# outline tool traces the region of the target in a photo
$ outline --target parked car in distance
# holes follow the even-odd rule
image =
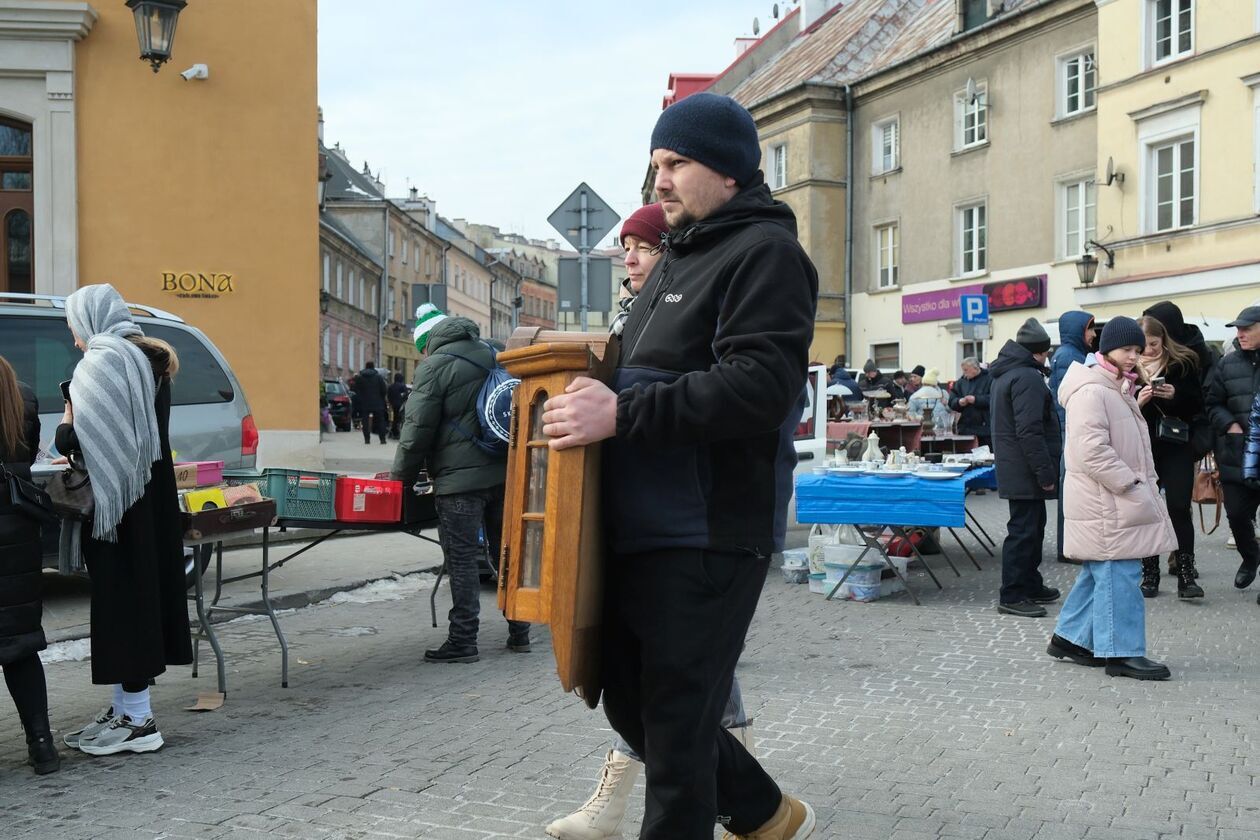
[[[352,425],[350,391],[341,379],[324,379],[323,384],[324,393],[327,401],[330,415],[333,421],[334,427],[337,431],[349,431]]]
[[[176,461],[223,461],[227,469],[254,468],[259,437],[245,394],[224,357],[205,334],[176,316],[151,307],[130,304],[134,319],[148,335],[168,342],[178,354],[180,366],[171,388],[170,442]],[[18,378],[35,389],[40,409],[41,450],[49,452],[65,406],[58,383],[70,378],[82,353],[74,347],[62,297],[0,292],[0,352],[15,368]],[[57,528],[44,531],[44,566],[57,567]]]

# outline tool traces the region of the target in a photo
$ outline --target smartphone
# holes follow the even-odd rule
[[[1153,377],[1151,381],[1151,386],[1153,389],[1162,387],[1165,383],[1165,377]]]
[[[66,403],[71,403],[70,388],[71,380],[67,380],[60,383],[60,389]]]

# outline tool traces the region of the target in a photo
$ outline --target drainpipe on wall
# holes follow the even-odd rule
[[[845,331],[844,346],[846,365],[852,367],[854,360],[852,356],[852,325],[851,321],[853,246],[853,218],[854,196],[853,165],[854,138],[853,119],[853,103],[851,85],[847,83],[844,87],[844,98],[846,114],[846,162],[845,229],[844,234],[845,248],[843,282]]]
[[[384,325],[390,314],[386,312],[388,297],[389,276],[388,265],[389,253],[388,249],[389,241],[389,202],[385,198],[383,221],[383,253],[381,280],[378,298],[378,310],[379,314],[377,321],[376,363],[379,367],[384,365],[383,340]]]

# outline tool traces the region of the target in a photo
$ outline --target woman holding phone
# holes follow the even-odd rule
[[[192,662],[177,493],[168,435],[171,381],[178,369],[178,358],[168,343],[147,337],[131,318],[127,305],[111,285],[94,285],[82,287],[65,299],[66,314],[77,347],[84,352],[68,388],[70,398],[55,438],[58,451],[84,463],[90,480],[95,508],[93,522],[84,524],[81,547],[91,582],[91,666],[93,683],[113,686],[110,702],[94,720],[65,736],[65,743],[91,755],[157,751],[164,743],[150,707],[149,682],[171,665]]]
[[[1147,422],[1156,470],[1178,543],[1169,565],[1176,569],[1178,598],[1204,598],[1204,591],[1196,581],[1194,530],[1191,507],[1195,464],[1194,452],[1189,440],[1189,431],[1194,420],[1205,412],[1198,355],[1175,340],[1161,321],[1151,316],[1144,316],[1137,321],[1145,336],[1146,343],[1139,361],[1139,378],[1150,385],[1152,397],[1143,407],[1142,412]],[[1160,557],[1143,560],[1142,594],[1148,598],[1157,596],[1160,582]]]
[[[1080,573],[1061,609],[1047,653],[1085,666],[1105,666],[1107,675],[1147,680],[1167,680],[1171,674],[1166,666],[1146,658],[1145,609],[1140,583],[1145,558],[1168,551],[1177,543],[1165,506],[1160,500],[1148,429],[1140,407],[1152,397],[1151,388],[1138,383],[1138,362],[1146,344],[1145,335],[1135,320],[1120,316],[1108,321],[1101,335],[1100,350],[1089,365],[1073,363],[1060,386],[1059,399],[1067,414],[1064,493],[1065,521],[1064,552],[1067,557],[1081,561]]]

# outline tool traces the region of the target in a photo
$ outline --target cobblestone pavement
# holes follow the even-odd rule
[[[1050,660],[1043,652],[1054,619],[1019,619],[994,612],[999,563],[983,556],[984,571],[960,565],[961,579],[935,560],[946,589],[938,593],[921,572],[915,576],[924,607],[898,596],[871,604],[829,603],[771,572],[739,671],[762,759],[784,788],[808,799],[819,813],[819,838],[1082,840],[1239,840],[1260,837],[1260,761],[1255,752],[1260,710],[1253,682],[1260,656],[1252,639],[1260,612],[1253,592],[1237,592],[1230,586],[1236,563],[1220,532],[1200,542],[1205,601],[1179,604],[1166,580],[1162,596],[1147,604],[1151,653],[1173,667],[1171,683],[1141,683]],[[505,651],[506,628],[485,592],[479,664],[424,665],[421,652],[444,636],[428,622],[428,592],[404,600],[369,604],[316,605],[282,618],[292,646],[291,688],[279,688],[278,656],[267,622],[234,623],[221,629],[230,664],[228,704],[215,713],[195,714],[181,709],[213,681],[175,668],[154,690],[156,711],[168,745],[158,754],[95,759],[65,750],[62,772],[36,779],[22,763],[24,748],[11,707],[0,718],[0,838],[386,838],[543,837],[542,826],[587,797],[611,735],[602,716],[560,691],[543,630],[528,656]],[[86,662],[48,665],[54,727],[66,731],[98,711],[106,693],[91,686]],[[1000,533],[1005,507],[991,494],[974,501],[991,532]],[[1048,580],[1066,590],[1076,569],[1049,562]],[[636,794],[624,829],[634,837],[642,811]]]

